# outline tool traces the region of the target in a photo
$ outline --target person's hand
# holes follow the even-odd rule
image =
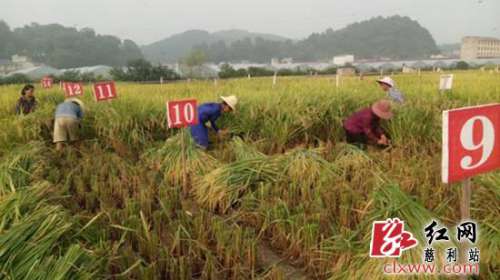
[[[387,137],[386,136],[382,134],[380,138],[377,142],[377,144],[382,145],[389,145],[389,141]]]
[[[219,139],[223,139],[224,138],[229,134],[229,130],[227,129],[220,129],[217,134],[217,136]]]

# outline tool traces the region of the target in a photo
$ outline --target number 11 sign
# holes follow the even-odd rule
[[[442,167],[442,178],[444,183],[451,183],[461,181],[471,177],[475,175],[491,171],[500,167],[500,104],[487,105],[455,109],[443,112],[443,134]]]
[[[196,125],[198,124],[197,107],[197,102],[194,98],[189,100],[169,101],[166,105],[167,109],[168,127],[171,128],[178,128]]]
[[[93,86],[93,90],[96,101],[103,101],[107,100],[114,99],[117,97],[117,91],[116,93],[115,83],[111,81],[112,82],[105,82],[95,83]]]

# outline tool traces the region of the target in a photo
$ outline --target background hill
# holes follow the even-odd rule
[[[270,34],[258,33],[254,33],[244,30],[233,29],[211,33],[203,30],[191,30],[181,33],[173,35],[167,38],[142,47],[142,51],[147,59],[153,62],[175,62],[185,56],[195,47],[201,45],[213,45],[216,47],[222,45],[230,45],[236,42],[241,41],[246,39],[250,40],[254,40],[257,38],[261,38],[266,40],[280,42],[288,40],[289,39],[279,36]]]
[[[122,40],[114,36],[96,34],[91,28],[78,29],[55,24],[45,25],[33,24],[11,30],[5,22],[0,21],[0,58],[8,58],[14,54],[21,54],[30,57],[36,62],[43,63],[59,68],[66,68],[102,64],[114,66],[123,66],[128,61],[144,57],[154,63],[177,62],[195,50],[203,54],[208,62],[236,62],[245,60],[262,63],[268,62],[273,58],[293,57],[297,61],[322,61],[331,60],[333,56],[343,54],[354,54],[356,58],[373,59],[380,58],[403,59],[415,59],[424,58],[440,52],[431,34],[417,22],[407,17],[393,16],[387,18],[379,17],[353,24],[338,30],[329,29],[320,33],[314,33],[304,39],[296,41],[272,34],[255,33],[244,30],[228,30],[211,33],[203,30],[192,30],[171,36],[163,40],[142,47],[142,51],[132,40]]]
[[[78,30],[76,28],[66,27],[58,24],[40,25],[35,23],[11,30],[7,23],[0,21],[0,58],[9,58],[14,54],[19,54],[28,56],[35,62],[42,63],[59,68],[67,68],[103,64],[113,66],[121,66],[125,65],[127,61],[142,58],[144,58],[140,49],[132,40],[122,40],[114,36],[96,34],[94,30],[89,28]]]
[[[214,62],[247,60],[257,62],[267,62],[273,57],[293,57],[298,61],[329,60],[335,55],[348,53],[353,54],[358,58],[382,58],[403,59],[424,58],[440,52],[431,34],[417,22],[407,17],[393,16],[388,18],[378,17],[365,21],[352,24],[340,30],[329,29],[321,33],[314,33],[305,39],[297,41],[293,41],[282,37],[266,34],[251,33],[243,30],[234,30],[214,33],[198,30],[190,31],[175,35],[142,48],[147,59],[156,62],[174,62],[187,55],[193,48],[201,50],[207,55],[208,60]]]

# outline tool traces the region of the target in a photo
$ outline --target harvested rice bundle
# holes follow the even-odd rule
[[[319,149],[315,149],[297,148],[277,157],[278,163],[283,171],[283,179],[286,179],[290,183],[312,187],[318,184],[325,179],[329,179],[333,176],[336,176],[336,171],[333,164],[327,161],[321,156],[323,150]]]
[[[42,197],[47,186],[42,185],[6,195],[0,202],[0,219],[2,223],[0,230],[0,270],[5,277],[13,279],[91,279],[96,272],[99,261],[93,259],[88,252],[67,238],[74,238],[74,224],[70,222],[68,214],[59,206],[50,206]]]
[[[1,158],[0,169],[0,197],[10,192],[15,192],[16,189],[23,188],[29,185],[32,174],[35,169],[39,167],[41,158],[41,153],[44,147],[42,142],[31,142],[30,144],[18,147],[3,157]]]
[[[234,137],[230,145],[230,147],[232,151],[235,155],[236,160],[245,160],[250,159],[263,158],[267,157],[264,153],[260,152],[252,143],[252,145],[245,143],[242,139],[238,137]]]
[[[274,182],[279,174],[279,170],[275,160],[267,157],[263,158],[247,159],[228,164],[223,165],[217,168],[195,181],[194,186],[194,192],[198,203],[212,210],[217,210],[223,213],[227,212],[231,206],[239,200],[240,195],[244,192],[260,183]]]
[[[161,171],[164,175],[164,178],[171,184],[178,185],[182,184],[182,175],[183,167],[182,163],[181,134],[177,134],[166,141],[161,147],[149,150],[143,157],[146,162],[152,165],[154,169]],[[196,148],[191,138],[186,132],[184,135],[184,141],[186,141],[186,172],[192,177],[202,176],[212,170],[217,166],[217,160],[203,150]]]

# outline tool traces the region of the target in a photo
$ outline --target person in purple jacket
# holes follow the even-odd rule
[[[31,113],[35,111],[37,104],[37,102],[34,95],[35,89],[33,85],[29,84],[25,85],[21,91],[21,96],[16,104],[15,110],[16,114],[21,115],[26,115]]]
[[[393,115],[391,107],[391,102],[387,100],[381,100],[376,102],[370,107],[365,108],[353,114],[343,122],[343,125],[346,135],[347,142],[359,146],[363,146],[367,144],[371,144],[378,145],[382,147],[388,146],[390,143],[388,135],[381,126],[380,121],[383,120],[387,120],[391,119]]]

